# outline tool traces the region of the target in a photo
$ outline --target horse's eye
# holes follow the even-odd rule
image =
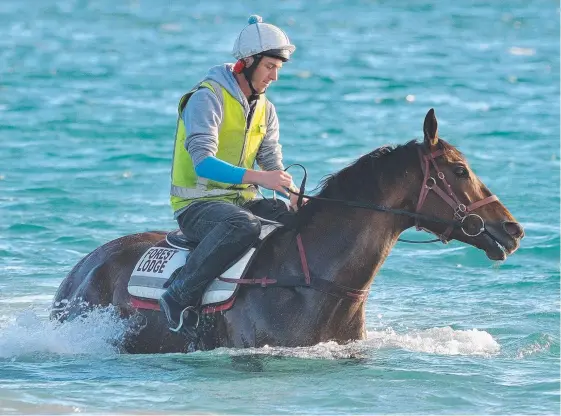
[[[457,177],[464,178],[465,178],[469,176],[469,172],[466,167],[462,166],[458,166],[454,169],[454,173]]]

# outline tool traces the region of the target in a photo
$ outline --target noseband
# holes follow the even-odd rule
[[[485,231],[485,223],[482,217],[472,212],[478,208],[495,201],[499,200],[495,194],[468,205],[462,204],[446,180],[445,176],[438,166],[435,159],[444,154],[444,150],[440,149],[425,155],[419,146],[418,151],[423,177],[420,194],[416,209],[416,213],[420,212],[428,194],[432,190],[446,202],[454,211],[454,219],[460,223],[459,227],[466,236],[471,237],[476,237]],[[423,230],[435,234],[443,243],[447,243],[454,228],[450,224],[443,234],[438,234],[419,225],[419,218],[415,218],[415,225],[417,230]],[[470,234],[464,227],[464,222],[468,217],[473,217],[479,221],[481,225],[478,231],[474,234]],[[443,183],[444,190],[438,185],[436,179],[430,175],[430,165],[431,163],[437,173],[437,177]]]

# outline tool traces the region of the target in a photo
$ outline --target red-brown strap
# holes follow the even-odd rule
[[[362,293],[350,292],[346,292],[346,296],[355,300],[356,301],[363,301],[367,299],[368,295],[368,293]]]
[[[468,206],[466,210],[468,212],[470,212],[476,209],[489,203],[494,202],[499,200],[497,196],[493,195],[490,196],[485,198],[479,201],[473,203]]]
[[[429,189],[427,185],[427,182],[429,178],[429,174],[428,161],[424,156],[420,149],[418,149],[418,153],[420,158],[423,175],[423,181],[421,186],[421,190],[419,198],[416,209],[416,212],[419,212],[424,203],[428,193]],[[418,223],[418,221],[415,222]]]
[[[339,298],[346,298],[354,302],[362,302],[367,299],[369,291],[362,289],[353,289],[325,279],[315,277],[313,283],[312,281],[301,236],[297,234],[296,238],[303,270],[305,277],[305,287],[309,287]],[[265,277],[261,279],[236,279],[219,277],[220,280],[228,283],[239,284],[259,284],[263,287],[270,285],[274,285],[278,287],[299,287],[304,286],[300,276],[295,276],[292,280],[283,275],[283,278],[279,281]]]
[[[454,209],[459,205],[453,200],[453,199],[448,196],[442,188],[437,185],[432,186],[432,190],[440,196],[448,205]]]
[[[303,244],[301,237],[301,234],[299,233],[296,238],[303,270],[305,277],[306,286],[307,284],[309,287],[311,279],[307,261],[305,252]]]
[[[436,162],[435,158],[445,153],[443,149],[438,150],[427,155],[423,153],[419,147],[418,150],[423,178],[420,195],[417,203],[416,212],[420,212],[428,194],[428,190],[432,190],[454,209],[454,215],[456,219],[464,219],[467,214],[485,205],[498,200],[496,196],[492,195],[481,200],[473,203],[465,207],[458,198],[447,181],[444,175],[440,170]],[[443,234],[439,235],[425,228],[420,226],[418,218],[414,222],[417,230],[425,230],[435,234],[445,243],[448,241],[453,229],[452,225],[448,227]],[[429,169],[431,162],[437,174],[436,176],[441,180],[444,186],[444,190],[438,186],[435,179],[429,177]],[[428,184],[430,178],[435,183]]]
[[[246,278],[238,279],[232,278],[218,277],[219,280],[229,283],[238,284],[259,284],[263,287],[266,287],[268,285],[277,283],[277,279],[269,279],[265,277],[261,279],[244,279]]]

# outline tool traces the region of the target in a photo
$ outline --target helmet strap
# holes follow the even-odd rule
[[[257,92],[252,83],[251,79],[254,72],[263,57],[264,56],[260,54],[255,54],[257,55],[253,55],[253,60],[252,64],[248,67],[244,65],[243,69],[241,70],[249,86],[252,94],[248,97],[248,101],[250,102],[258,99],[260,94],[263,94]]]

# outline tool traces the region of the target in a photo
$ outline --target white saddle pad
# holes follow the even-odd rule
[[[128,292],[133,296],[141,298],[157,300],[167,290],[163,286],[173,273],[184,265],[190,252],[188,249],[159,247],[150,247],[143,255],[134,267],[128,286]],[[243,274],[257,247],[268,235],[281,226],[280,224],[267,224],[262,226],[260,238],[254,247],[250,248],[242,258],[223,273],[221,277],[232,279],[242,279]],[[207,305],[225,302],[232,296],[238,284],[221,281],[217,277],[208,287],[203,296],[202,305]]]

